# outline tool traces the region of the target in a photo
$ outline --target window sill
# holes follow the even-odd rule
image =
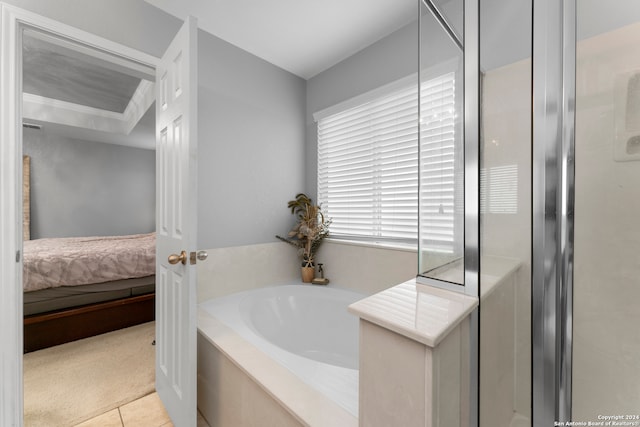
[[[353,246],[368,247],[378,249],[393,250],[406,252],[417,253],[417,245],[385,242],[365,241],[330,238],[324,240],[329,243],[336,244]]]

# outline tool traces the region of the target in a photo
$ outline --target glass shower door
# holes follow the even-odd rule
[[[575,169],[575,230],[573,330],[573,382],[572,417],[573,421],[596,422],[607,416],[623,415],[626,425],[640,425],[640,262],[640,4],[636,1],[618,1],[606,3],[577,2]]]
[[[420,57],[419,79],[420,83],[419,152],[419,272],[418,281],[435,285],[464,285],[465,265],[464,261],[465,213],[464,188],[465,181],[464,146],[464,113],[465,98],[464,75],[464,40],[462,36],[463,1],[422,0],[420,4]]]
[[[482,72],[480,187],[481,248],[479,375],[480,379],[479,408],[480,427],[531,427],[531,151],[532,147],[531,128],[531,83],[532,1],[492,0],[480,2],[480,61]]]

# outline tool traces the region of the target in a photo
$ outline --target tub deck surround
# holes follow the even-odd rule
[[[198,279],[198,299],[199,303],[238,292],[265,287],[273,284],[296,280],[300,277],[300,264],[295,248],[283,242],[276,242],[241,246],[205,249],[209,255],[207,262],[197,263]]]
[[[360,344],[359,427],[380,427],[400,424],[404,427],[463,427],[469,424],[470,402],[470,315],[478,305],[478,299],[463,294],[416,283],[415,279],[388,289],[350,305],[349,310],[360,317]]]
[[[352,367],[357,364],[357,319],[346,311],[348,304],[363,297],[361,294],[335,289],[335,285],[324,286],[304,285],[297,283],[244,292],[200,303],[198,310],[199,346],[198,371],[198,406],[205,417],[215,425],[271,425],[279,427],[284,425],[323,426],[358,426],[357,415],[358,371]],[[283,337],[296,334],[297,322],[287,317],[295,310],[307,313],[325,323],[337,320],[332,330],[349,329],[348,325],[338,329],[341,316],[347,316],[353,323],[355,335],[345,341],[354,341],[353,350],[334,350],[329,346],[333,336],[317,337],[327,342],[319,344],[319,350],[305,356],[304,348],[296,349],[296,344],[309,338],[300,335],[289,345],[279,341]],[[328,310],[330,300],[342,297],[346,294],[347,300],[340,303],[345,313],[322,312],[323,307]],[[311,305],[301,296],[305,291],[325,298]],[[280,337],[272,335],[284,315],[285,332]],[[218,378],[231,377],[232,386],[222,384]],[[251,399],[259,399],[260,403],[242,407]],[[333,400],[336,396],[343,400],[340,404]],[[306,335],[315,336],[318,332],[310,331]],[[316,379],[321,384],[308,385]]]
[[[198,408],[211,425],[235,427],[246,425],[259,425],[267,427],[278,427],[289,425],[320,427],[342,426],[347,427],[355,427],[359,424],[357,418],[316,390],[306,384],[290,371],[279,364],[209,314],[199,310],[198,319],[199,328],[198,385]],[[228,362],[237,367],[242,377],[201,367],[209,360],[216,361],[210,357],[212,351],[219,351]],[[216,389],[215,384],[220,384],[213,378],[214,374],[225,377],[235,384],[232,388],[223,387]],[[296,423],[284,422],[277,417],[282,407]],[[252,395],[256,391],[250,389],[255,384],[260,391],[257,397]],[[251,386],[246,385],[245,378],[251,379]],[[202,345],[203,341],[211,348],[207,348]],[[215,363],[216,368],[220,367],[220,363]],[[214,420],[223,420],[215,424]],[[224,420],[233,420],[226,424]],[[266,407],[265,413],[260,411]]]
[[[432,348],[437,346],[447,334],[451,331],[478,306],[478,298],[418,283],[413,279],[368,297],[349,306],[349,311],[362,319],[409,338]]]
[[[480,287],[481,299],[483,300],[504,283],[505,279],[509,279],[521,269],[524,265],[523,261],[513,258],[491,255],[483,255],[481,262],[481,274]]]

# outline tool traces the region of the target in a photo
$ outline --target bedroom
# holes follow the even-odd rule
[[[153,354],[153,322],[155,315],[155,120],[154,86],[145,75],[128,68],[126,64],[109,63],[96,52],[85,51],[79,46],[30,29],[23,36],[23,67],[24,241],[24,309],[25,391],[30,398],[25,400],[25,422],[38,424],[36,415],[43,407],[41,402],[48,401],[53,407],[69,405],[68,383],[47,379],[65,363],[56,358],[56,353],[35,351],[143,323],[146,350],[141,354],[149,366],[140,361],[142,374],[153,384],[153,363],[147,354]],[[84,345],[66,354],[66,358],[84,358],[93,369],[110,357]]]
[[[151,83],[122,66],[116,66],[77,45],[30,29],[23,35],[23,111],[23,152],[29,165],[25,170],[25,212],[24,218],[25,260],[24,280],[25,352],[108,331],[124,325],[109,324],[113,315],[100,317],[98,308],[88,311],[85,306],[153,292],[155,268],[155,241],[152,233],[155,229],[155,118]],[[77,264],[67,258],[84,243],[105,252],[97,256],[91,269]],[[140,235],[121,241],[126,244],[118,249],[120,258],[105,259],[106,253],[117,254],[107,243],[117,243],[113,236]],[[85,322],[100,325],[94,330],[75,331],[74,325]],[[153,299],[149,297],[143,305],[147,308],[146,319],[152,318]],[[144,245],[140,256],[130,252],[134,241]],[[84,306],[84,316],[69,309]],[[123,262],[130,258],[141,265],[128,265]]]

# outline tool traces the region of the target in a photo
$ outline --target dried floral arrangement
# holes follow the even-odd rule
[[[297,216],[297,222],[293,229],[288,233],[287,237],[276,235],[277,238],[298,248],[298,253],[302,259],[304,267],[310,267],[314,265],[314,258],[324,238],[329,235],[329,227],[331,223],[331,219],[327,218],[322,211],[321,206],[312,204],[314,203],[305,193],[300,193],[296,195],[295,199],[288,202],[288,206],[291,210],[291,213]]]

